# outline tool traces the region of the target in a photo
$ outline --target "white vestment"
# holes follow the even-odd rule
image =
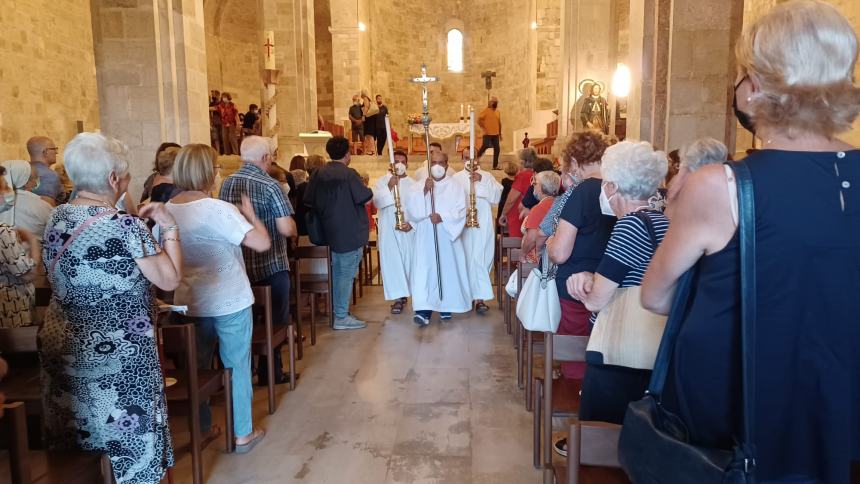
[[[416,181],[422,184],[422,188],[424,183],[428,177],[428,172],[427,167],[425,162],[413,173],[412,178]],[[450,178],[456,173],[449,166],[446,172],[446,179]]]
[[[495,246],[495,233],[493,207],[499,203],[503,187],[490,173],[480,169],[476,172],[482,176],[481,180],[475,183],[476,204],[479,224],[479,228],[465,228],[462,236],[472,297],[476,300],[490,300],[494,298],[492,282],[490,274],[493,266]],[[453,178],[464,190],[467,209],[470,186],[470,173],[464,170],[455,174]]]
[[[431,208],[430,193],[423,194],[424,183],[417,184],[408,196],[406,206],[407,218],[416,231],[410,285],[412,296],[413,309],[417,311],[426,310],[462,313],[470,311],[472,306],[472,300],[461,236],[465,221],[465,196],[461,186],[452,179],[447,177],[435,184],[436,211],[441,217],[443,223],[437,224],[443,298],[439,299],[436,258],[434,244],[434,226],[430,220]]]
[[[388,183],[392,176],[390,173],[381,177],[377,182],[374,188],[373,202],[378,211],[378,248],[380,256],[380,264],[385,300],[393,300],[410,296],[409,281],[415,237],[415,229],[408,232],[396,230],[395,203],[393,190],[389,189]],[[405,206],[405,198],[414,189],[415,183],[410,177],[400,178],[399,187],[401,198],[401,207]]]

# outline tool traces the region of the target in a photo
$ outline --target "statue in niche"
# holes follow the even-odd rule
[[[580,119],[584,128],[589,129],[598,130],[606,134],[609,132],[609,120],[608,103],[606,99],[601,96],[602,88],[601,83],[591,80],[586,80],[580,83],[580,88],[584,98],[580,112]]]

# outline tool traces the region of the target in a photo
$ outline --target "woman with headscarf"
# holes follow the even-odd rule
[[[16,229],[4,223],[0,223],[0,307],[5,308],[0,314],[0,328],[27,326],[32,324],[32,310],[34,306],[35,290],[32,281],[37,272],[35,269],[41,259],[41,247],[38,240],[30,233],[24,230]],[[0,214],[4,214],[12,209],[15,198],[14,192],[6,182],[6,169],[0,164]]]
[[[0,214],[0,222],[31,233],[39,240],[42,238],[46,224],[51,214],[53,207],[31,191],[38,183],[38,175],[36,171],[31,169],[30,163],[22,160],[12,160],[2,163],[6,170],[5,179],[6,183],[12,190],[14,194],[11,208]]]

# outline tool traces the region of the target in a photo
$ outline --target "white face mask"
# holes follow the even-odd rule
[[[398,176],[402,176],[406,174],[406,169],[407,171],[406,165],[400,162],[396,162],[394,166],[394,170],[396,175]]]
[[[601,188],[599,199],[600,206],[602,214],[610,216],[616,216],[610,205],[610,199],[608,199],[602,186]]]
[[[433,178],[438,180],[444,178],[446,171],[444,167],[440,165],[432,165],[430,169],[430,173]]]
[[[15,192],[10,190],[3,194],[0,198],[0,214],[9,210],[14,206],[15,196]]]

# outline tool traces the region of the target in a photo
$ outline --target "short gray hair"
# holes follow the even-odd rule
[[[249,136],[244,138],[240,147],[241,159],[245,162],[253,163],[261,161],[266,155],[273,155],[274,150],[270,139],[260,136]]]
[[[524,169],[530,169],[538,158],[537,152],[531,147],[519,150],[518,157],[521,161]]]
[[[560,175],[551,170],[549,171],[543,171],[535,175],[535,180],[540,188],[541,192],[542,193],[547,196],[554,196],[558,193],[561,181]]]
[[[114,172],[119,179],[128,175],[129,163],[129,153],[128,148],[123,142],[96,132],[83,132],[74,137],[68,144],[65,149],[64,159],[65,169],[76,190],[83,190],[104,195],[111,191],[109,180],[110,173]]]
[[[694,172],[703,166],[711,164],[723,163],[727,160],[728,152],[727,147],[721,142],[713,138],[708,137],[701,138],[681,148],[680,153],[680,167],[686,168],[690,173]]]
[[[602,158],[601,169],[602,181],[615,183],[621,195],[634,200],[646,200],[654,195],[665,177],[668,169],[668,161],[665,153],[661,151],[655,151],[650,143],[642,141],[624,141],[606,148]]]

